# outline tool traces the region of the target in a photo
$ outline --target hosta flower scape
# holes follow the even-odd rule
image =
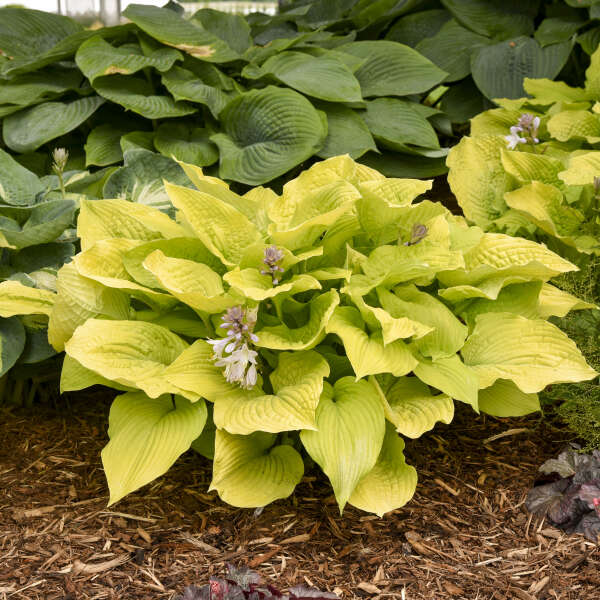
[[[548,283],[552,277],[577,268],[539,243],[498,233],[486,233],[435,203],[418,198],[431,187],[431,182],[389,178],[342,155],[316,164],[285,185],[281,195],[260,186],[240,197],[219,179],[204,176],[200,168],[181,163],[196,189],[165,183],[177,219],[152,207],[117,199],[81,200],[78,228],[82,251],[58,272],[58,290],[49,317],[49,340],[56,349],[66,351],[61,383],[63,390],[74,390],[101,383],[122,391],[110,408],[109,442],[102,454],[113,503],[165,472],[190,446],[214,461],[211,487],[225,501],[238,507],[260,507],[291,494],[304,473],[304,458],[310,456],[329,478],[341,511],[348,504],[381,515],[408,502],[418,480],[415,469],[405,463],[403,437],[416,438],[437,424],[452,421],[455,400],[496,416],[522,415],[539,409],[537,393],[551,383],[587,380],[596,375],[570,339],[546,319],[589,306]],[[30,289],[23,286],[20,302],[25,313]],[[518,300],[535,296],[534,309]]]

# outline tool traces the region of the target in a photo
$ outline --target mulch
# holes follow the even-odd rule
[[[308,473],[291,498],[267,506],[262,513],[229,507],[207,490],[210,479],[210,463],[190,451],[166,475],[107,510],[107,491],[99,456],[106,439],[106,422],[110,398],[103,392],[75,395],[53,407],[0,410],[0,599],[54,600],[105,599],[141,600],[170,599],[190,584],[204,584],[210,575],[223,575],[227,563],[251,565],[279,589],[303,583],[338,593],[342,598],[466,600],[589,600],[600,598],[600,550],[580,536],[568,536],[529,514],[522,505],[540,464],[563,447],[569,436],[536,418],[494,419],[476,416],[468,407],[461,407],[452,426],[439,426],[418,440],[407,442],[407,459],[418,468],[420,484],[411,503],[381,519],[349,507],[341,518],[327,482],[316,470]]]

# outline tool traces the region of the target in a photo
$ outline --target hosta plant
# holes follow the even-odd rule
[[[409,179],[389,179],[343,155],[317,164],[286,184],[281,195],[259,186],[240,197],[220,180],[203,175],[199,168],[182,164],[196,189],[164,184],[176,211],[176,220],[151,207],[118,200],[82,201],[78,224],[82,251],[58,273],[58,293],[50,316],[49,339],[56,349],[66,351],[61,384],[66,391],[101,383],[121,390],[110,411],[108,444],[102,454],[112,503],[162,474],[190,446],[214,460],[211,488],[225,501],[239,507],[259,507],[290,495],[303,475],[306,455],[319,465],[331,482],[341,511],[348,504],[382,515],[410,500],[418,478],[414,468],[405,464],[403,437],[414,438],[454,417],[454,400],[495,416],[522,415],[539,409],[537,393],[550,383],[586,380],[596,375],[572,341],[546,318],[586,306],[547,281],[577,267],[534,241],[481,231],[430,200],[415,201],[432,183]]]

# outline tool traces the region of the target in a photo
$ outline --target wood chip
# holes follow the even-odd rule
[[[252,559],[248,564],[250,568],[255,569],[260,565],[267,561],[277,554],[282,549],[278,548],[273,549],[268,551]]]
[[[306,542],[310,540],[310,534],[301,534],[285,539],[278,543],[283,544],[289,544]]]
[[[447,582],[443,584],[444,589],[450,594],[454,596],[460,596],[465,594],[464,590],[456,585],[450,582]]]
[[[489,443],[505,437],[511,436],[530,431],[528,428],[513,428],[489,437],[482,441],[484,445]]]
[[[82,574],[94,574],[103,572],[114,568],[127,562],[132,558],[128,555],[124,554],[114,558],[112,560],[99,563],[84,563],[77,559],[74,560],[70,570],[71,571],[66,571],[77,575]]]
[[[375,585],[367,582],[362,582],[358,583],[357,587],[363,591],[367,593],[375,595],[376,594],[381,594],[381,590]]]

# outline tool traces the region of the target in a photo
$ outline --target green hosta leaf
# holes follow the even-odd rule
[[[80,206],[80,212],[78,222],[78,234],[81,240],[82,250],[86,250],[100,240],[116,237],[146,241],[167,238],[185,237],[187,232],[183,228],[157,209],[137,203],[129,202],[125,200],[98,200],[92,201],[82,200]]]
[[[19,315],[43,314],[49,316],[53,306],[56,295],[52,292],[46,290],[29,287],[23,285],[17,281],[4,281],[0,283],[0,317],[4,318]]]
[[[218,159],[218,149],[210,140],[210,132],[203,128],[195,128],[185,123],[163,123],[157,128],[154,143],[157,150],[162,154],[180,161],[200,166],[207,166],[215,163]]]
[[[520,98],[524,96],[523,77],[554,79],[558,74],[568,59],[571,49],[571,43],[567,41],[550,45],[543,48],[534,39],[527,37],[516,37],[496,44],[482,47],[472,57],[471,62],[472,76],[478,87],[487,98]]]
[[[510,189],[510,179],[503,166],[500,157],[501,150],[507,146],[504,138],[493,136],[485,137],[463,137],[459,143],[451,149],[446,162],[450,170],[448,181],[452,190],[467,219],[484,228],[488,228],[492,221],[502,215],[506,209],[504,198],[504,193]]]
[[[480,378],[482,387],[489,387],[498,379],[511,379],[524,393],[534,393],[543,390],[547,385],[565,382],[575,382],[590,379],[598,375],[586,362],[574,343],[557,327],[543,320],[530,320],[520,316],[507,313],[492,313],[479,316],[474,329],[461,352],[465,362]]]
[[[382,145],[391,149],[400,151],[405,150],[407,146],[416,146],[425,148],[440,149],[438,138],[433,128],[414,103],[403,100],[390,98],[380,98],[367,103],[367,109],[364,115],[365,121],[371,132]]]
[[[527,394],[523,392],[510,380],[499,379],[490,387],[480,390],[479,395],[479,406],[481,411],[496,417],[517,417],[526,415],[541,410],[538,395],[533,393]]]
[[[116,127],[109,123],[105,123],[93,129],[88,135],[85,146],[86,162],[86,166],[94,165],[99,166],[105,166],[120,162],[123,158],[123,153],[120,144],[121,137],[126,133],[123,129]]]
[[[207,248],[222,260],[224,264],[233,266],[239,262],[245,250],[262,239],[261,234],[250,220],[238,210],[215,195],[206,192],[173,185],[167,183],[165,187],[174,206],[180,210],[191,227]]]
[[[539,42],[542,47],[556,43],[567,41],[573,37],[576,32],[586,23],[576,18],[562,17],[551,17],[543,20],[536,31],[534,37]]]
[[[133,132],[126,134],[121,137],[120,144],[122,150],[124,154],[131,150],[139,150],[141,149],[151,151],[155,150],[153,142],[154,138],[154,132],[138,131],[133,131]]]
[[[301,440],[308,453],[319,465],[331,481],[340,510],[342,511],[359,482],[375,465],[382,447],[385,431],[385,420],[382,407],[376,391],[372,384],[366,381],[355,382],[350,376],[337,381],[333,387],[326,385],[317,409],[317,431],[303,430],[300,435]]]
[[[335,53],[327,53],[320,56],[311,56],[302,52],[288,51],[273,55],[260,67],[260,74],[271,75],[284,84],[305,94],[313,97],[332,102],[362,102],[361,88],[359,83],[348,66],[336,57]]]
[[[401,377],[393,382],[391,386],[383,391],[375,380],[374,384],[378,389],[386,417],[395,427],[397,432],[411,438],[417,438],[434,427],[436,423],[440,421],[446,424],[450,423],[454,416],[454,404],[451,398],[444,394],[433,396],[426,385],[416,377]]]
[[[231,286],[245,297],[259,302],[283,294],[287,294],[291,295],[303,292],[309,290],[322,289],[319,281],[313,276],[306,274],[295,275],[290,279],[282,282],[276,285],[273,285],[271,276],[262,274],[259,270],[250,268],[241,270],[237,268],[225,274],[224,279]]]
[[[136,77],[126,77],[118,75],[110,75],[97,78],[94,82],[94,88],[100,96],[109,100],[148,119],[157,119],[179,117],[197,112],[197,108],[188,102],[176,102],[169,96],[157,95],[153,94],[153,89],[149,81]]]
[[[30,365],[41,362],[56,355],[56,351],[49,345],[47,337],[47,332],[45,324],[41,324],[35,323],[34,326],[25,325],[26,340],[23,352],[19,358],[18,364],[26,365]]]
[[[75,57],[76,63],[86,77],[92,82],[99,76],[118,74],[125,75],[132,74],[145,68],[152,67],[161,72],[169,70],[177,60],[181,59],[180,53],[170,48],[160,48],[146,55],[138,44],[128,44],[118,47],[114,47],[99,36],[89,39],[80,46]]]
[[[462,362],[458,355],[450,357],[440,358],[435,360],[421,359],[414,372],[417,377],[428,385],[438,389],[450,397],[471,405],[475,411],[479,412],[478,403],[478,390],[480,386],[478,374],[474,369]]]
[[[396,433],[391,425],[387,424],[385,435],[381,450],[376,463],[372,470],[361,479],[354,489],[348,501],[352,505],[362,510],[374,513],[381,517],[386,513],[403,506],[411,499],[415,491],[417,483],[417,473],[414,467],[406,464],[403,453],[404,447],[404,442]]]
[[[446,10],[438,9],[420,11],[403,17],[397,20],[386,34],[386,39],[404,44],[414,48],[420,41],[433,36],[439,31],[443,24],[450,20],[451,14]]]
[[[376,146],[372,136],[365,122],[357,112],[343,105],[328,104],[319,106],[327,116],[328,133],[324,145],[317,154],[320,158],[327,158],[347,154],[354,158],[358,158],[368,151],[376,151]]]
[[[4,218],[0,219],[0,231],[2,238],[0,245],[20,249],[54,241],[63,234],[65,230],[72,225],[77,205],[71,200],[54,200],[35,205],[29,212],[24,224],[20,225],[15,221]]]
[[[211,314],[220,313],[237,303],[235,299],[224,293],[221,276],[208,266],[204,264],[180,258],[171,258],[166,256],[159,250],[155,250],[144,259],[143,265],[157,280],[162,288],[167,290],[173,296],[184,303],[199,311]]]
[[[230,99],[224,91],[205,82],[195,74],[185,69],[178,67],[174,67],[162,76],[162,83],[173,96],[176,101],[185,100],[205,105],[208,107],[214,117],[218,118],[220,113],[225,107]]]
[[[222,430],[216,430],[215,451],[213,466],[213,478],[209,490],[216,490],[223,501],[231,505],[245,508],[262,507],[278,499],[289,497],[304,474],[304,465],[301,457],[295,449],[288,445],[273,446],[276,438],[274,434],[258,432],[245,436],[232,435]]]
[[[600,171],[600,151],[590,151],[572,156],[569,161],[569,168],[559,173],[559,178],[568,185],[580,185],[593,184],[594,178]]]
[[[123,497],[155,479],[166,472],[183,452],[189,449],[193,441],[202,433],[207,417],[207,410],[203,401],[192,404],[184,398],[176,397],[172,400],[170,396],[166,395],[153,399],[142,393],[130,392],[117,397],[111,407],[109,419],[109,442],[102,452],[102,460],[110,491],[109,505],[116,503]]]
[[[118,321],[95,319],[88,319],[85,323],[77,328],[72,337],[65,345],[65,352],[87,368],[110,380],[126,386],[139,388],[154,399],[164,393],[181,393],[162,376],[165,367],[173,362],[188,346],[181,338],[163,327],[140,321]],[[187,398],[189,393],[183,392]]]
[[[15,253],[11,258],[11,263],[14,268],[22,272],[28,272],[46,269],[57,271],[61,266],[70,261],[75,253],[75,246],[71,243],[67,243],[57,242],[32,246]]]
[[[395,42],[380,40],[354,42],[338,47],[337,50],[366,60],[354,74],[360,83],[363,97],[382,96],[403,96],[425,92],[444,80],[447,74],[412,48]]]
[[[258,346],[278,350],[305,350],[314,348],[325,336],[325,328],[340,301],[338,293],[334,290],[330,291],[320,295],[307,303],[309,315],[305,324],[295,328],[291,328],[284,324],[275,326],[265,327],[256,332],[259,338]]]
[[[24,206],[34,204],[37,195],[44,190],[43,185],[36,175],[21,165],[4,150],[0,149],[0,200],[4,203],[19,206]]]
[[[301,429],[316,430],[316,412],[323,389],[323,381],[330,371],[327,361],[320,355],[312,351],[280,354],[278,366],[270,376],[274,394],[270,395],[264,394],[257,390],[248,391],[237,387],[231,392],[220,395],[214,399],[214,420],[217,427],[230,433],[247,435],[259,430],[274,433]]]
[[[68,263],[62,267],[58,273],[57,287],[58,291],[50,317],[48,331],[48,338],[50,342],[57,351],[62,351],[66,342],[70,339],[76,328],[91,318],[101,317],[124,320],[129,317],[129,297],[124,293],[118,290],[106,288],[97,282],[81,276],[73,263]]]
[[[384,373],[391,373],[396,376],[404,375],[412,370],[416,366],[417,362],[408,348],[401,339],[384,345],[382,334],[376,333],[369,335],[365,330],[365,325],[361,318],[358,310],[352,307],[337,307],[326,326],[326,333],[336,333],[342,340],[345,350],[354,370],[357,380],[369,375]]]
[[[24,327],[18,317],[13,317],[9,318],[0,318],[0,377],[4,375],[13,367],[21,355],[25,347],[26,336]]]
[[[87,120],[106,100],[98,96],[91,96],[68,103],[58,102],[48,102],[11,114],[3,120],[3,135],[5,143],[11,150],[21,153],[30,152],[35,150],[44,144],[71,131]]]
[[[205,29],[224,41],[233,50],[241,54],[249,48],[252,44],[251,29],[248,23],[244,17],[240,15],[227,13],[222,11],[209,8],[204,8],[197,11],[192,17],[192,22],[197,22]]]
[[[515,0],[509,0],[503,4],[489,3],[484,0],[444,0],[443,4],[453,15],[457,20],[470,29],[481,35],[503,39],[520,35],[529,35],[533,32],[535,11],[528,5]]]
[[[189,181],[182,169],[175,161],[170,158],[142,148],[126,150],[124,154],[124,165],[111,174],[104,185],[103,198],[120,198],[147,205],[168,213],[173,213],[173,207],[165,190],[164,183],[165,179],[174,184],[189,185]]]
[[[566,204],[561,191],[555,187],[538,181],[533,182],[511,192],[505,193],[505,200],[508,206],[524,215],[545,232],[556,237],[564,237],[574,234],[583,221],[583,216],[580,212]]]
[[[70,90],[75,90],[79,88],[81,83],[81,75],[77,68],[57,67],[55,66],[32,73],[27,73],[7,81],[2,81],[0,88],[0,105],[13,105],[14,113],[19,109],[60,95]]]
[[[234,51],[222,40],[191,20],[183,18],[173,11],[163,8],[133,4],[128,6],[122,15],[133,22],[150,36],[167,45],[174,47],[202,60],[217,63],[239,59],[238,53]]]
[[[394,294],[380,287],[377,291],[378,297],[382,306],[393,318],[410,318],[434,329],[413,341],[413,346],[424,356],[436,359],[453,355],[462,347],[467,336],[467,329],[444,304],[428,293],[420,291],[413,285],[395,287]]]
[[[6,55],[13,58],[33,57],[51,49],[56,44],[70,35],[82,31],[82,25],[67,17],[51,13],[17,7],[5,7],[0,10],[0,50]]]
[[[479,35],[460,25],[454,18],[446,22],[436,34],[420,41],[414,48],[448,74],[444,82],[452,82],[460,80],[471,74],[471,56],[476,49],[491,43],[490,39],[484,35]]]
[[[269,86],[260,90],[251,90],[233,99],[220,114],[225,132],[216,134],[211,138],[220,149],[220,174],[222,178],[237,181],[251,185],[258,185],[274,179],[308,158],[321,149],[328,133],[324,116],[313,107],[308,100],[293,90]]]

